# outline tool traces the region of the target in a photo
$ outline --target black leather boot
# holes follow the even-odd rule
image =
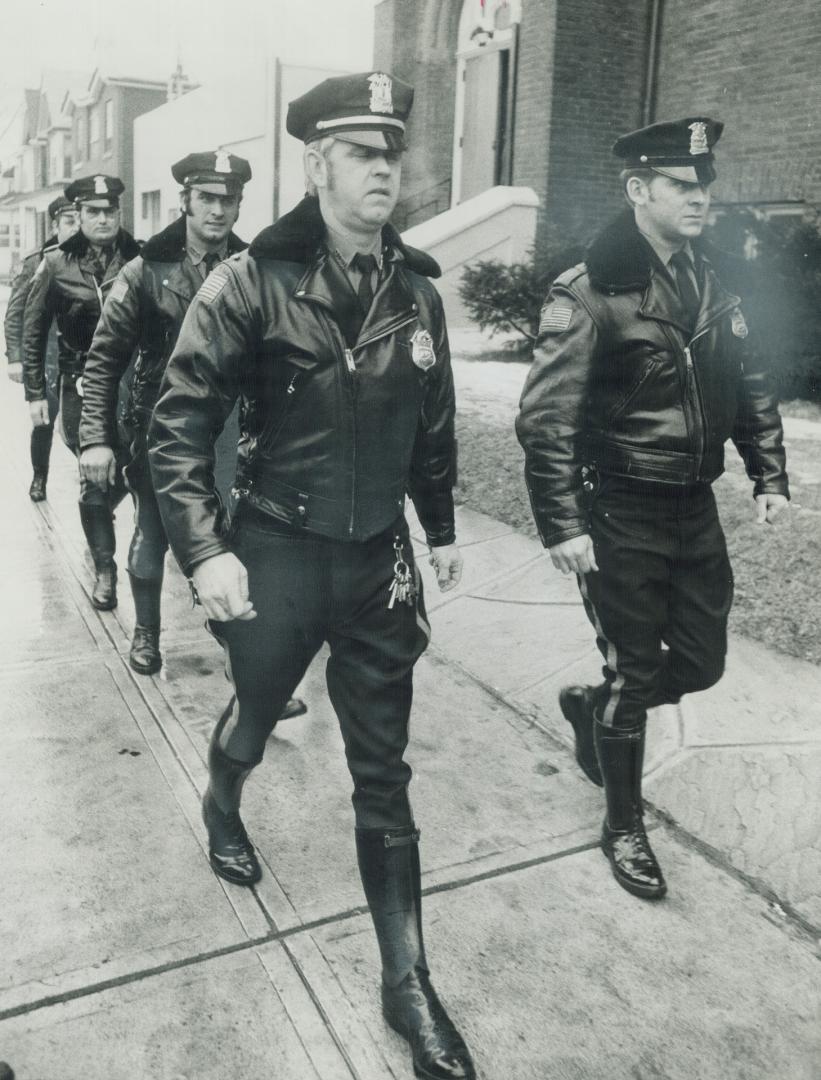
[[[261,880],[261,868],[239,814],[242,790],[245,780],[257,763],[238,762],[228,756],[219,745],[219,736],[232,712],[233,699],[212,733],[208,751],[209,785],[203,798],[202,815],[209,835],[209,859],[211,867],[217,875],[235,884],[250,886]]]
[[[91,600],[94,607],[99,610],[111,610],[117,606],[117,569],[113,558],[116,546],[112,512],[106,504],[86,503],[81,501],[79,505],[81,522],[94,563],[96,574],[95,584],[92,593]]]
[[[373,920],[382,960],[382,1008],[386,1022],[410,1043],[415,1076],[431,1080],[473,1080],[475,1073],[469,1052],[462,1038],[439,1000],[431,983],[424,950],[421,922],[421,887],[418,845],[419,833],[412,826],[402,829],[356,830],[356,845],[361,878]]]
[[[618,883],[632,894],[643,898],[658,899],[666,895],[667,887],[644,828],[641,787],[645,739],[645,728],[625,731],[604,726],[597,721],[594,726],[595,745],[604,782],[607,810],[602,832],[601,845]]]
[[[278,722],[296,717],[307,713],[307,707],[302,699],[294,697],[289,699],[278,718]]]
[[[146,580],[129,573],[131,588],[135,610],[135,626],[129,656],[129,664],[138,674],[151,675],[161,670],[162,660],[159,648],[160,624],[160,607],[162,580]]]
[[[47,473],[35,471],[28,492],[31,501],[36,502],[44,501],[46,498]]]
[[[34,502],[44,501],[46,497],[46,488],[54,429],[52,424],[38,426],[32,429],[30,441],[30,454],[33,473],[33,478],[29,490],[29,497]]]
[[[604,786],[596,754],[593,732],[594,718],[593,709],[596,691],[594,687],[583,685],[571,685],[560,690],[559,699],[560,709],[572,727],[575,735],[575,755],[578,764],[586,776],[599,787]]]

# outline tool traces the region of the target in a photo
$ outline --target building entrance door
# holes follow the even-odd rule
[[[497,185],[510,183],[515,56],[520,9],[517,0],[463,0],[458,33],[457,59],[457,79],[453,168],[452,203],[456,205]]]
[[[499,182],[498,163],[501,133],[500,126],[500,105],[504,105],[506,94],[501,86],[502,52],[494,51],[466,59],[464,77],[464,117],[461,150],[462,179],[458,201],[463,201],[490,188]]]

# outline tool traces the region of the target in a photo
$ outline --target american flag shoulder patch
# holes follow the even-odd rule
[[[122,302],[128,293],[128,286],[126,282],[122,280],[117,280],[111,288],[109,296],[116,302]]]
[[[551,301],[542,309],[539,326],[539,334],[547,332],[557,333],[565,331],[569,328],[573,313],[572,307],[565,303]]]
[[[218,266],[211,272],[206,280],[197,293],[197,298],[207,303],[211,303],[218,295],[229,279],[226,271],[223,267]]]

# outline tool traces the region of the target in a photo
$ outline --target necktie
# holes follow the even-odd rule
[[[691,328],[695,326],[700,305],[699,298],[690,273],[690,260],[684,252],[680,251],[672,256],[670,263],[674,271],[680,302],[686,317],[687,325]]]
[[[377,262],[374,255],[364,255],[356,252],[351,263],[352,267],[362,275],[358,287],[357,294],[363,315],[367,315],[373,300],[372,273],[377,270]]]
[[[204,257],[203,261],[205,269],[206,278],[221,260],[219,254],[215,252],[207,252]]]

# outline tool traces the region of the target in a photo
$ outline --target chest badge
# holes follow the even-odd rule
[[[731,323],[732,333],[739,338],[746,338],[748,335],[748,328],[743,314],[740,308],[735,308],[732,313],[731,318]]]
[[[412,357],[414,364],[425,372],[435,364],[436,358],[433,346],[433,340],[430,333],[426,329],[420,328],[413,335],[411,339]]]

